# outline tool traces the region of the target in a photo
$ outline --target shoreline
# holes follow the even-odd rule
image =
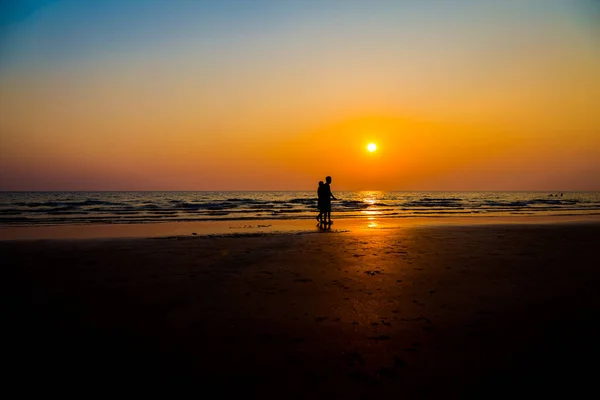
[[[91,224],[69,225],[19,226],[0,226],[0,241],[71,239],[149,238],[192,236],[225,236],[311,233],[318,232],[339,232],[390,229],[421,226],[452,226],[497,225],[573,224],[600,223],[600,216],[542,216],[484,216],[381,218],[376,217],[335,219],[329,230],[320,229],[314,220],[304,219],[278,220],[245,220],[147,223],[137,224]]]

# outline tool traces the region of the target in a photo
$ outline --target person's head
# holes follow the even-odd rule
[[[329,185],[330,184],[332,180],[333,179],[329,176],[326,177],[326,181]]]
[[[323,186],[324,184],[324,182],[323,181],[319,181],[319,186]]]

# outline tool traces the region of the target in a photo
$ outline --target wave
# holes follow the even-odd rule
[[[297,219],[314,218],[317,208],[316,194],[312,192],[269,193],[265,192],[244,192],[238,197],[232,192],[198,192],[96,193],[0,193],[0,225],[9,225],[91,223],[128,223],[178,221],[271,219]],[[332,201],[333,211],[338,217],[355,218],[375,216],[397,218],[414,216],[427,217],[478,214],[493,216],[527,214],[550,215],[564,214],[591,215],[600,211],[600,193],[569,193],[563,198],[545,198],[539,193],[438,193],[385,193],[375,196],[357,192],[335,193],[340,200]]]
[[[576,200],[560,200],[538,199],[530,199],[532,200],[512,201],[483,201],[483,204],[493,207],[526,207],[530,205],[535,205],[539,204],[546,205],[574,205],[580,203]]]
[[[29,207],[33,208],[40,207],[51,207],[70,206],[77,207],[95,205],[113,205],[115,206],[123,204],[119,203],[115,203],[106,201],[92,200],[87,200],[83,201],[60,201],[38,202],[23,202],[15,203],[15,205],[23,207]]]
[[[455,201],[431,199],[424,199],[420,201],[415,201],[407,202],[402,205],[405,207],[460,207],[464,206],[461,201]]]

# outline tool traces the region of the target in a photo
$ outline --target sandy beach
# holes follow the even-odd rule
[[[0,335],[2,339],[0,392],[5,398],[60,399],[225,399],[229,400],[570,399],[597,398],[600,345],[600,0],[560,1],[224,0],[0,0]]]
[[[145,390],[169,387],[196,395],[237,394],[247,398],[372,398],[385,394],[399,398],[485,398],[521,394],[550,394],[562,389],[571,396],[593,387],[598,350],[600,299],[598,292],[600,223],[552,223],[462,224],[416,224],[378,229],[339,228],[328,232],[276,232],[210,236],[184,234],[166,237],[29,240],[0,241],[3,261],[2,289],[7,318],[9,381],[26,391],[38,389],[68,391],[80,386],[114,391],[123,386]]]

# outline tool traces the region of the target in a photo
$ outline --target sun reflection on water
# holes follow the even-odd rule
[[[378,209],[377,203],[385,196],[385,192],[379,191],[364,191],[360,193],[360,197],[362,202],[368,206],[365,209],[361,210],[361,214],[368,216],[376,216],[382,214]],[[372,225],[368,227],[373,227]]]

